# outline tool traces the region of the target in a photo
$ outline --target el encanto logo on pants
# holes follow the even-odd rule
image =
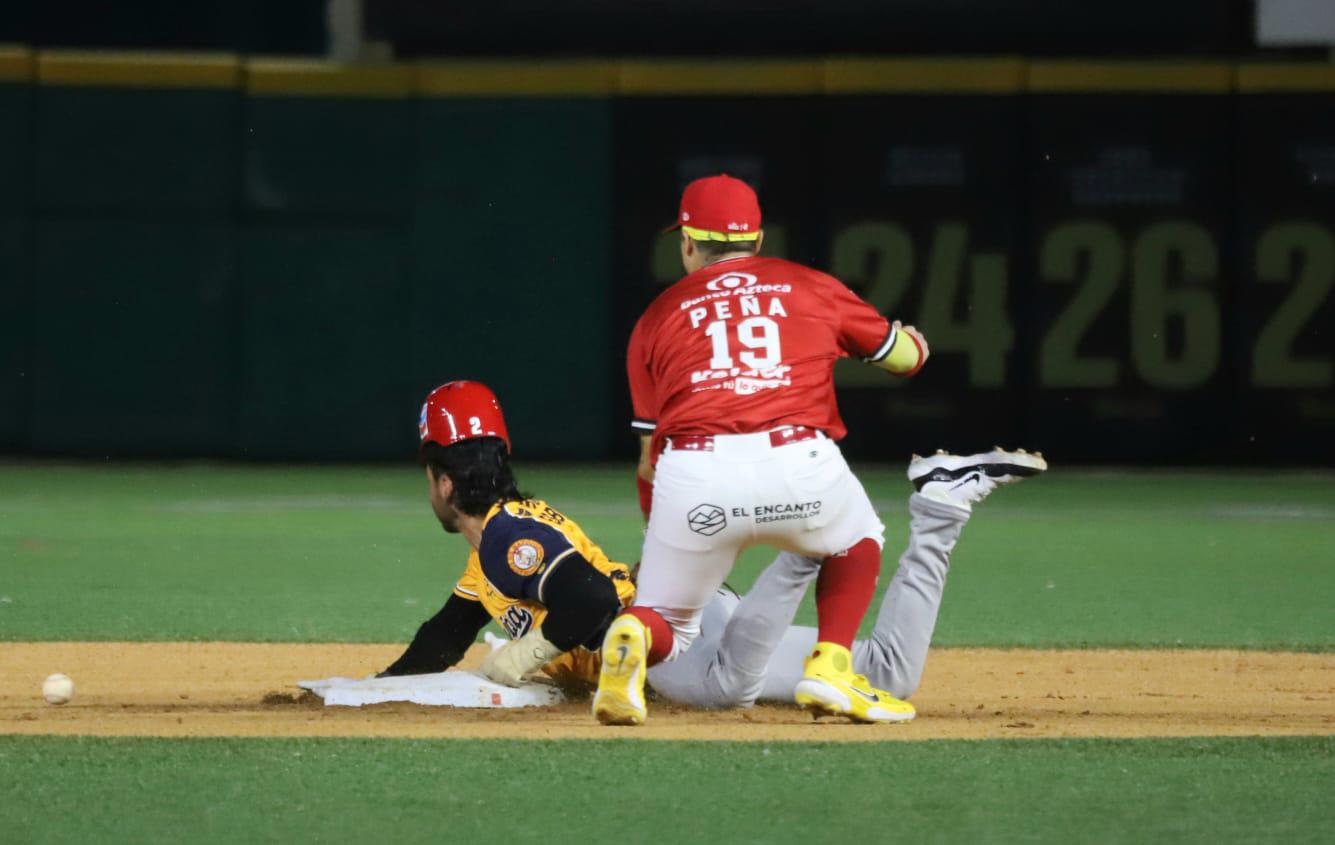
[[[691,531],[706,536],[712,536],[726,527],[726,518],[723,509],[716,505],[706,503],[697,506],[688,513],[688,523]]]

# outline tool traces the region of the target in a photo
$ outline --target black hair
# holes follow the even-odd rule
[[[707,258],[714,258],[728,253],[743,252],[756,253],[758,240],[737,241],[698,240],[692,239],[697,249]]]
[[[519,490],[510,463],[508,450],[503,440],[496,437],[483,437],[463,441],[447,447],[431,442],[422,443],[419,449],[419,462],[431,472],[433,478],[438,478],[443,474],[450,478],[455,487],[449,501],[458,511],[471,516],[484,517],[494,504],[531,498]]]

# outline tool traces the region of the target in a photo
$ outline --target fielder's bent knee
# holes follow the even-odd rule
[[[697,638],[699,633],[699,627],[695,626],[692,630],[686,631],[680,629],[674,628],[674,635],[673,650],[667,659],[672,660],[685,653]]]
[[[674,660],[687,651],[700,634],[700,612],[685,612],[666,609],[656,608],[657,611],[668,624],[672,631],[673,637],[673,649],[666,659]]]

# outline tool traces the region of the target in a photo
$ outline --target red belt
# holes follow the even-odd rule
[[[770,446],[775,448],[799,442],[820,438],[825,435],[819,430],[803,426],[790,426],[769,431]],[[673,450],[713,452],[715,447],[715,435],[673,435],[666,438],[664,444],[664,451]]]

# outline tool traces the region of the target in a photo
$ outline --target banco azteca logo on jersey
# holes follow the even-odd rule
[[[759,281],[755,275],[737,272],[722,275],[708,282],[705,287],[711,291],[717,292],[753,286]]]
[[[726,528],[726,517],[723,509],[716,505],[706,503],[695,507],[688,514],[688,524],[691,531],[706,536],[711,536]]]

